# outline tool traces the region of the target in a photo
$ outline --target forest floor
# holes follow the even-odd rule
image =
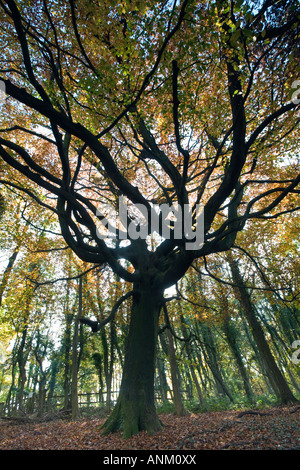
[[[164,426],[163,430],[152,436],[142,431],[136,436],[123,440],[120,432],[103,437],[100,428],[105,419],[93,418],[83,418],[72,422],[70,418],[43,420],[32,417],[28,418],[8,419],[0,419],[0,450],[145,450],[149,451],[166,450],[300,450],[300,406],[271,408],[264,410],[225,411],[198,413],[194,413],[181,417],[171,414],[161,414],[160,418]]]

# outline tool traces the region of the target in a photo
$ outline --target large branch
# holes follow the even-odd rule
[[[185,204],[188,202],[186,198],[185,186],[187,182],[188,170],[188,165],[190,156],[188,151],[182,147],[180,134],[179,113],[179,106],[180,102],[178,98],[178,78],[179,70],[178,65],[176,60],[172,60],[172,67],[173,75],[172,79],[173,99],[173,118],[174,124],[176,145],[178,150],[183,156],[183,168],[181,185],[180,192],[180,197]]]
[[[298,194],[300,190],[294,190],[300,183],[300,172],[297,177],[285,188],[279,187],[268,190],[254,198],[248,203],[245,213],[244,217],[249,218],[259,218],[272,210],[282,202],[285,197],[289,194],[294,192]],[[250,212],[251,207],[257,202],[261,199],[270,195],[277,192],[281,193],[269,204],[263,208],[255,212]]]
[[[204,207],[205,233],[207,233],[216,214],[221,205],[232,192],[236,186],[244,164],[246,159],[245,137],[246,127],[246,123],[244,105],[244,100],[242,94],[242,90],[239,72],[234,68],[235,62],[228,62],[227,64],[228,82],[228,87],[232,112],[232,119],[233,123],[232,128],[233,137],[232,138],[232,152],[229,165],[225,172],[223,180],[221,184],[215,193],[211,197]]]
[[[246,144],[246,151],[248,152],[250,148],[255,142],[257,138],[266,128],[269,125],[275,120],[279,117],[288,112],[299,107],[296,103],[291,102],[289,103],[282,106],[282,107],[275,111],[266,118],[264,120],[253,132],[249,138]]]
[[[56,110],[50,103],[36,98],[30,94],[25,89],[15,86],[10,80],[4,79],[6,87],[6,93],[21,103],[38,112],[52,121],[58,126],[68,133],[78,138],[89,146],[103,165],[107,174],[118,188],[134,203],[140,203],[149,208],[148,201],[143,197],[138,188],[130,184],[119,170],[108,150],[98,139],[95,135],[79,123],[74,122],[61,112]]]
[[[34,161],[31,157],[26,150],[19,145],[13,142],[7,140],[0,137],[0,147],[4,146],[10,149],[19,154],[26,164],[35,172],[46,178],[53,183],[60,186],[62,182],[61,180],[50,173]],[[3,157],[3,152],[2,155]],[[21,171],[21,167],[20,168]]]
[[[44,101],[50,104],[50,99],[46,92],[42,86],[38,81],[35,76],[32,65],[27,41],[26,36],[22,23],[22,18],[19,10],[16,4],[13,0],[5,0],[10,10],[9,14],[14,22],[15,28],[21,48],[23,57],[23,60],[28,77],[31,83]]]
[[[117,311],[121,304],[130,297],[134,295],[134,291],[129,291],[118,299],[118,300],[114,305],[110,313],[107,318],[99,322],[95,321],[85,318],[80,319],[81,323],[85,324],[91,327],[93,333],[97,332],[104,326],[108,323],[114,320]]]
[[[143,149],[141,155],[144,159],[145,158],[153,159],[159,163],[162,168],[170,178],[174,186],[174,187],[179,199],[182,186],[182,178],[177,168],[170,160],[167,156],[159,147],[156,142],[154,137],[151,132],[147,127],[144,121],[138,113],[138,124],[139,132],[142,137],[144,142],[142,143]]]
[[[88,210],[97,216],[97,209],[87,198],[64,187],[63,182],[57,178],[48,178],[53,182],[46,181],[43,177],[49,177],[48,172],[35,163],[24,149],[17,145],[0,138],[0,144],[6,145],[12,150],[18,153],[25,161],[29,165],[24,165],[15,159],[0,145],[0,156],[12,167],[38,185],[58,197],[57,210],[56,210],[42,202],[42,205],[58,214],[63,236],[66,242],[83,261],[100,263],[107,262],[115,272],[130,282],[136,279],[136,274],[129,273],[118,263],[117,259],[123,257],[128,258],[126,248],[122,249],[117,249],[109,248],[102,239],[99,238],[95,222],[90,215]],[[71,216],[72,211],[80,224],[88,229],[91,237],[96,242],[97,246],[89,245],[83,241],[85,235],[77,226]],[[23,190],[34,198],[38,203],[40,199],[27,189],[14,185],[19,189]],[[52,182],[57,184],[56,187]]]

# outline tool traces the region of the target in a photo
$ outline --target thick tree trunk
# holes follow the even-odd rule
[[[155,409],[154,390],[155,356],[158,333],[158,322],[162,296],[153,286],[152,290],[149,282],[142,285],[134,286],[134,292],[130,324],[126,347],[122,381],[119,396],[113,412],[104,425],[104,433],[107,434],[122,429],[124,437],[129,437],[136,434],[141,430],[145,430],[151,434],[163,429]]]

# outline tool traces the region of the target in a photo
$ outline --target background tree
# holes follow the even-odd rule
[[[183,0],[181,4],[151,1],[142,6],[139,1],[100,5],[96,3],[64,1],[58,10],[56,1],[29,4],[12,0],[1,0],[2,26],[2,48],[1,75],[8,97],[2,110],[1,122],[0,155],[3,162],[1,183],[24,191],[57,216],[65,242],[82,261],[98,266],[107,263],[117,276],[133,284],[132,309],[125,354],[122,384],[117,404],[105,427],[107,433],[122,428],[125,437],[144,429],[152,433],[162,428],[154,407],[154,368],[159,316],[165,291],[182,277],[195,259],[230,249],[248,219],[278,216],[297,209],[299,174],[293,165],[282,165],[282,156],[293,155],[299,146],[297,100],[291,101],[292,85],[297,73],[297,36],[299,32],[298,12],[293,2],[264,1],[259,8],[247,2],[227,2],[220,0],[207,4]],[[131,208],[142,205],[148,217],[147,233],[155,216],[151,204],[190,205],[193,217],[192,234],[182,231],[182,238],[178,240],[171,221],[169,238],[159,229],[160,240],[150,246],[149,239],[136,238],[136,233],[145,228],[132,225],[127,235],[128,243],[122,242],[122,227],[118,226],[116,239],[106,241],[98,235],[107,224],[104,211],[108,201],[117,208],[121,196],[126,197]],[[203,219],[196,211],[199,202],[203,205],[204,241],[201,246],[188,246],[195,238]],[[283,205],[287,198],[290,206]]]

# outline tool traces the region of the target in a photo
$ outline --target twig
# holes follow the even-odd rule
[[[178,445],[177,450],[182,450],[185,445],[186,441],[189,441],[190,445],[187,447],[190,449],[194,449],[194,434],[189,434],[183,438],[180,442],[179,447]]]
[[[230,441],[230,442],[224,445],[219,449],[223,450],[221,449],[227,449],[229,447],[234,446],[238,447],[242,446],[257,445],[261,443],[258,441],[239,441],[241,442]]]

